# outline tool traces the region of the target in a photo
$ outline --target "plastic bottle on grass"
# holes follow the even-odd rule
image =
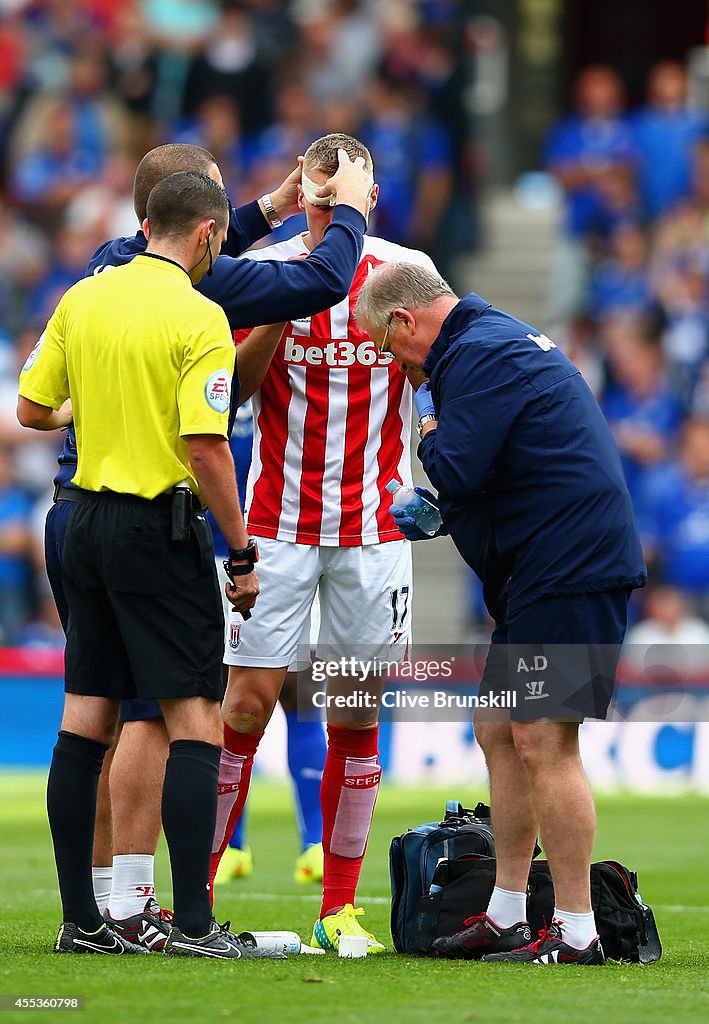
[[[387,486],[387,490],[392,494],[393,502],[399,507],[404,509],[408,515],[415,521],[417,526],[428,536],[434,536],[441,527],[442,519],[439,510],[415,491],[412,487],[408,487],[393,479]]]
[[[252,932],[257,948],[262,949],[282,952],[289,956],[300,954],[302,945],[300,936],[297,933],[289,931],[263,931],[261,932]]]

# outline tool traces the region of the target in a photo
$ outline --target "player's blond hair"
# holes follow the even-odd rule
[[[333,175],[339,167],[338,149],[344,149],[352,161],[358,157],[364,158],[365,170],[371,171],[373,167],[372,157],[366,146],[354,137],[343,133],[331,133],[316,140],[309,146],[304,155],[304,166],[306,171],[317,170]]]

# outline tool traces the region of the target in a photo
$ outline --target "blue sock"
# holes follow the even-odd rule
[[[242,812],[236,823],[229,843],[229,847],[239,849],[245,849],[246,841],[245,831],[248,803],[248,799]]]
[[[296,712],[286,713],[288,765],[294,783],[296,812],[301,841],[301,847],[304,851],[308,846],[322,842],[322,817],[320,805],[320,792],[322,775],[327,751],[325,734],[321,721],[299,721]]]

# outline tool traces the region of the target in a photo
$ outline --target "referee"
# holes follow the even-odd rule
[[[231,207],[223,190],[205,174],[180,172],[163,179],[150,193],[145,228],[149,246],[127,266],[82,281],[65,293],[20,377],[18,417],[25,426],[48,430],[67,424],[72,413],[77,436],[78,466],[74,481],[81,492],[67,526],[63,562],[64,584],[69,610],[64,713],[48,779],[47,802],[64,917],[54,946],[56,952],[146,953],[102,921],[93,894],[91,868],[97,780],[115,729],[120,699],[134,697],[159,699],[171,741],[163,792],[163,825],[171,857],[175,920],[164,950],[165,954],[233,958],[263,955],[212,920],[208,886],[210,850],[215,823],[221,728],[223,619],[211,537],[202,506],[208,503],[229,544],[234,583],[227,584],[227,597],[242,615],[254,605],[258,592],[254,553],[248,541],[239,504],[227,433],[234,349],[224,311],[191,288],[207,270],[226,236]]]

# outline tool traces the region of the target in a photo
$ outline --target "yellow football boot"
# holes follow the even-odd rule
[[[384,945],[377,941],[374,936],[363,928],[357,919],[364,914],[364,909],[356,908],[351,904],[347,904],[342,910],[334,914],[328,915],[315,923],[309,945],[329,951],[338,951],[340,935],[365,935],[368,941],[368,954],[377,954],[385,951]]]

